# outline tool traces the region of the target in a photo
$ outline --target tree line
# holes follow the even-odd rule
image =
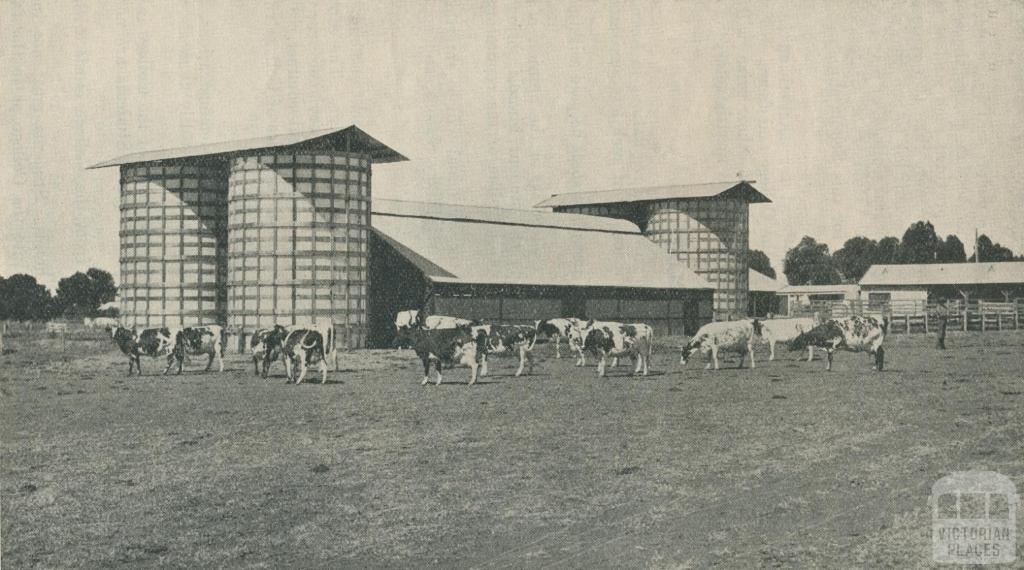
[[[109,272],[96,268],[91,268],[84,272],[77,272],[60,280],[55,294],[51,294],[50,290],[38,282],[34,276],[26,274],[16,274],[6,277],[0,276],[0,320],[41,321],[62,317],[75,319],[100,315],[99,307],[115,299],[117,290],[113,277]]]
[[[809,236],[804,236],[799,243],[788,251],[785,257],[783,272],[791,285],[829,285],[858,282],[873,264],[887,264],[962,263],[975,261],[975,254],[967,257],[964,244],[956,235],[950,234],[944,239],[937,234],[933,225],[928,221],[917,221],[904,232],[902,239],[890,236],[875,240],[861,235],[848,239],[841,248],[830,254],[828,244],[821,243]],[[1024,255],[1017,257],[1010,249],[992,241],[986,234],[978,236],[977,251],[981,261],[992,262],[1024,260]]]

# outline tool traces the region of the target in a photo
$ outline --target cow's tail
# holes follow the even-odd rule
[[[527,349],[528,351],[532,351],[534,347],[539,336],[539,330],[538,328],[541,321],[538,321],[533,331],[533,337],[529,346]]]
[[[882,330],[884,334],[888,334],[890,321],[888,317],[889,316],[883,315],[882,318]]]

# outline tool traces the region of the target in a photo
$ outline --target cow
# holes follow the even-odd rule
[[[644,323],[628,323],[621,326],[634,327],[637,338],[644,338],[652,347],[654,334],[653,329],[651,326]],[[612,357],[611,367],[616,368],[618,365],[619,361],[618,357]]]
[[[762,334],[762,323],[757,319],[752,320],[724,321],[708,323],[699,329],[681,351],[680,364],[686,365],[693,353],[699,350],[707,361],[705,370],[709,369],[713,361],[715,371],[720,369],[718,354],[721,350],[740,353],[740,360],[737,367],[741,368],[746,354],[750,353],[751,361],[751,368],[756,368],[753,350],[754,339]]]
[[[874,357],[873,369],[880,371],[884,366],[884,349],[882,345],[888,330],[889,318],[870,316],[850,316],[852,317],[830,319],[806,332],[801,334],[790,343],[790,350],[801,350],[805,347],[815,346],[824,349],[827,354],[826,370],[831,371],[834,351],[841,349],[853,352],[865,352]]]
[[[278,359],[288,333],[288,328],[276,324],[272,329],[259,329],[255,331],[250,340],[250,347],[256,375],[261,375],[266,378],[271,364]],[[262,375],[259,367],[262,362]]]
[[[185,358],[189,355],[205,354],[209,356],[208,362],[205,370],[209,371],[216,356],[220,372],[224,371],[222,344],[222,327],[215,325],[208,325],[204,326],[188,327],[178,329],[170,329],[174,342],[170,357],[169,355],[168,371],[173,362],[178,362],[178,374],[182,373]]]
[[[581,348],[573,342],[570,333],[572,329],[578,327],[582,320],[575,318],[555,318],[545,320],[537,321],[535,328],[538,336],[543,335],[544,338],[554,340],[555,346],[555,357],[560,359],[560,345],[563,338],[567,340],[571,351],[577,353],[577,366],[582,366],[585,359]]]
[[[529,372],[532,376],[534,362],[532,353],[537,337],[537,327],[518,325],[479,325],[469,327],[475,339],[482,333],[487,341],[482,346],[483,352],[477,356],[481,362],[481,369],[480,376],[486,376],[488,371],[487,356],[491,353],[516,353],[519,358],[519,364],[515,376],[521,376],[527,363],[529,363]]]
[[[318,365],[321,373],[321,384],[325,384],[327,377],[327,358],[334,353],[335,348],[334,327],[315,326],[308,328],[295,328],[288,332],[284,340],[281,351],[288,379],[285,383],[292,382],[301,384],[310,365]]]
[[[173,351],[177,334],[168,328],[150,328],[144,329],[140,332],[120,326],[111,328],[111,335],[121,352],[127,356],[129,360],[128,376],[132,374],[133,367],[140,376],[141,374],[141,355],[155,357],[167,356],[167,365],[163,373],[167,374],[174,360]]]
[[[649,360],[653,350],[652,335],[638,329],[636,325],[591,320],[581,324],[571,332],[572,338],[585,352],[590,352],[600,359],[597,367],[598,377],[605,377],[606,359],[609,355],[616,359],[622,356],[628,356],[636,362],[633,374],[642,373],[645,377],[648,373]]]
[[[482,329],[475,332],[465,325],[457,328],[436,329],[430,330],[415,328],[408,329],[402,332],[403,339],[409,343],[424,365],[424,376],[421,385],[428,384],[431,365],[435,366],[437,377],[435,385],[442,384],[442,364],[460,364],[468,366],[471,370],[469,385],[475,384],[480,366],[480,357],[486,352],[487,335]]]
[[[775,361],[775,343],[789,343],[801,334],[810,330],[820,323],[812,318],[789,318],[787,319],[770,319],[761,321],[762,329],[762,340],[769,345],[770,353],[769,361]],[[813,346],[808,345],[808,362],[813,361]]]

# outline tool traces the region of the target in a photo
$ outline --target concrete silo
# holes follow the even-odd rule
[[[714,319],[721,320],[747,315],[748,303],[749,204],[771,202],[747,181],[561,194],[555,195],[537,205],[559,212],[577,213],[626,219],[636,223],[649,239],[665,248],[715,287],[714,302]]]
[[[124,323],[129,326],[150,327],[224,323],[225,318],[226,225],[226,178],[222,164],[143,164],[121,166],[120,300]]]
[[[372,158],[368,154],[324,149],[244,154],[231,159],[228,185],[229,269],[229,325],[244,334],[276,324],[314,323],[329,320],[335,324],[340,346],[364,347],[368,328],[368,232],[370,220],[370,182]]]

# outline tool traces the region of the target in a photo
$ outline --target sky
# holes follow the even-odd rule
[[[854,235],[899,236],[915,220],[930,220],[941,235],[958,234],[970,250],[975,228],[1018,253],[1024,250],[1024,2],[731,1],[574,3],[570,2],[48,2],[3,0],[0,14],[0,276],[27,271],[54,289],[59,278],[95,265],[118,274],[118,170],[85,170],[87,165],[132,152],[355,124],[411,159],[374,167],[375,197],[529,208],[553,193],[748,179],[774,202],[751,206],[751,247],[764,250],[780,273],[785,252],[807,234],[836,249]]]

